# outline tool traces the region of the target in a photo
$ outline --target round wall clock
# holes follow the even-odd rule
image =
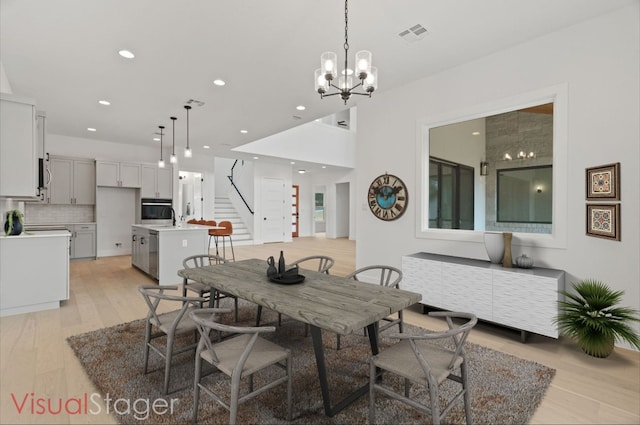
[[[407,206],[408,198],[408,194],[406,186],[402,180],[395,175],[387,174],[383,174],[374,179],[369,188],[368,193],[368,204],[371,211],[377,218],[386,221],[394,220],[400,217],[404,212]]]

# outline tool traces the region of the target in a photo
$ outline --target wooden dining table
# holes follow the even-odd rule
[[[297,284],[284,284],[272,283],[266,275],[267,265],[266,260],[248,259],[240,261],[181,270],[177,273],[186,281],[192,280],[285,315],[293,319],[310,325],[312,339],[323,400],[324,409],[327,416],[333,416],[364,394],[368,392],[368,382],[341,401],[332,406],[328,382],[326,365],[322,340],[322,329],[345,336],[367,327],[372,354],[378,354],[377,329],[378,321],[391,314],[420,301],[422,296],[417,293],[321,273],[312,270],[300,269],[299,273],[305,276],[305,281]]]

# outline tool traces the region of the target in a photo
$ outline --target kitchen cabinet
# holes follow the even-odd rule
[[[149,272],[149,230],[144,228],[136,227],[132,227],[132,265],[148,274]]]
[[[453,311],[460,311],[473,313],[480,319],[521,330],[523,341],[527,331],[555,338],[559,336],[558,327],[553,323],[553,319],[558,313],[559,290],[564,289],[564,271],[535,267],[531,269],[507,268],[486,261],[427,253],[419,253],[402,257],[403,280],[400,288],[422,294],[422,304]]]
[[[173,171],[172,167],[160,168],[155,165],[148,165],[142,164],[142,174],[141,197],[144,198],[148,198],[173,199]]]
[[[140,188],[141,180],[141,164],[123,162],[109,161],[96,161],[96,182],[97,186],[119,187],[132,188]]]
[[[2,93],[0,97],[0,196],[5,197],[35,199],[38,195],[38,172],[36,116],[35,102],[29,99]]]
[[[48,190],[48,199],[50,204],[67,204],[90,205],[95,204],[95,182],[96,176],[95,161],[90,159],[78,159],[63,157],[50,156],[49,162],[49,166],[51,174],[51,180]]]
[[[75,224],[70,226],[71,235],[70,252],[70,258],[75,259],[96,258],[96,224]]]
[[[69,299],[69,232],[65,230],[54,232],[46,232],[36,235],[23,234],[19,236],[0,236],[0,299],[0,316],[5,316],[49,309],[59,308],[60,301]]]

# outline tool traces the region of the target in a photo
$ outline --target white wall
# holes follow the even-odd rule
[[[353,129],[348,130],[319,122],[313,121],[233,149],[237,151],[253,153],[261,156],[265,155],[301,161],[306,161],[344,167],[353,167],[355,152],[355,133]]]
[[[380,93],[358,104],[357,181],[354,190],[358,196],[357,267],[380,262],[400,267],[402,255],[422,251],[487,259],[482,242],[426,239],[416,238],[416,216],[415,191],[420,170],[416,169],[417,119],[460,110],[560,84],[568,84],[567,208],[567,248],[529,248],[528,252],[538,265],[566,270],[568,282],[586,278],[600,279],[616,289],[625,291],[623,305],[640,309],[640,130],[637,119],[640,115],[639,2],[631,6],[413,83],[396,90]],[[622,211],[622,238],[620,242],[585,236],[585,168],[621,161]],[[365,207],[364,195],[372,179],[385,171],[398,175],[407,184],[410,196],[408,210],[398,221],[388,222],[379,221]],[[514,246],[514,257],[521,254],[520,247]]]

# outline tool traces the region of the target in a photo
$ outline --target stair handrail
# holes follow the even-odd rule
[[[237,186],[235,184],[233,180],[233,177],[234,169],[238,161],[237,158],[231,168],[231,175],[227,176],[232,186],[236,191],[247,208],[249,212],[254,216],[254,212],[248,204],[244,197]]]

